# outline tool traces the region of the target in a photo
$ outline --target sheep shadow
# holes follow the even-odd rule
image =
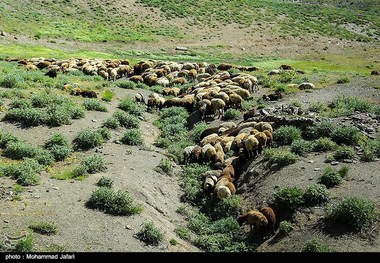
[[[320,218],[316,223],[316,224],[312,226],[312,229],[317,231],[321,231],[323,234],[332,238],[344,236],[345,235],[356,234],[360,233],[364,236],[366,233],[364,232],[356,231],[342,224],[338,224],[333,222],[331,222],[324,218]]]

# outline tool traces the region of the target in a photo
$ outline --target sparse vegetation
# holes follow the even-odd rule
[[[335,168],[331,167],[326,167],[322,176],[320,179],[320,182],[324,185],[329,188],[336,186],[340,184],[342,180],[342,178],[339,173]]]
[[[292,142],[291,147],[291,152],[301,156],[305,156],[313,150],[313,144],[312,142],[301,139],[300,139]]]
[[[34,241],[32,236],[31,235],[27,235],[24,239],[21,239],[16,242],[15,247],[15,251],[20,252],[31,252],[33,249],[33,243]]]
[[[337,144],[331,140],[332,139],[325,137],[324,137],[317,139],[313,144],[313,151],[322,152],[329,151],[333,150],[337,148]]]
[[[236,109],[231,108],[227,110],[226,111],[223,117],[224,117],[225,120],[232,120],[238,118],[241,114],[241,112],[240,111]]]
[[[78,133],[77,137],[74,139],[74,143],[77,149],[87,150],[101,145],[104,141],[104,134],[103,134],[101,129],[97,130],[93,130],[93,129],[88,128]]]
[[[156,227],[153,223],[154,222],[147,222],[142,224],[141,228],[137,234],[137,237],[146,243],[152,245],[157,246],[162,241],[164,236],[160,229]]]
[[[296,162],[297,158],[297,156],[288,150],[284,149],[276,148],[278,149],[271,148],[273,149],[268,149],[264,150],[263,157],[264,160],[268,160],[268,165],[275,165],[279,167],[281,167],[289,165]]]
[[[161,172],[165,173],[169,175],[172,175],[174,168],[171,160],[165,157],[161,159],[159,163],[155,169],[157,172]]]
[[[356,153],[355,149],[353,147],[349,146],[338,146],[336,150],[333,155],[334,159],[337,160],[348,159],[352,159],[355,157]]]
[[[97,172],[104,171],[106,170],[106,167],[104,158],[102,156],[94,154],[94,155],[87,156],[81,161],[81,165],[83,165],[88,173],[93,174]]]
[[[83,107],[84,106],[86,110],[98,111],[105,112],[107,111],[107,107],[99,101],[98,100],[90,99],[85,99],[83,103]]]
[[[114,93],[110,90],[105,90],[102,95],[102,100],[108,102],[110,102],[114,96]]]
[[[63,160],[71,154],[73,150],[71,145],[67,138],[62,134],[58,133],[54,134],[45,142],[44,147],[46,149],[50,152],[56,161],[61,161]]]

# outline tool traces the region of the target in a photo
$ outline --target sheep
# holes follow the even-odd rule
[[[210,194],[213,190],[217,181],[217,177],[212,175],[211,176],[207,176],[204,181],[203,185],[203,189],[206,194]]]
[[[216,150],[214,146],[210,146],[212,147],[208,147],[208,149],[206,151],[207,160],[210,161],[214,161],[216,158],[217,154]]]
[[[135,76],[131,76],[129,79],[129,80],[134,82],[137,83],[143,83],[144,81],[144,80],[141,75],[133,75]]]
[[[219,163],[224,163],[224,159],[225,155],[224,152],[223,147],[222,147],[220,142],[216,143],[214,147],[216,151],[216,153],[214,162],[216,163],[221,162]]]
[[[201,140],[200,145],[203,146],[206,144],[210,144],[213,145],[215,144],[217,139],[219,138],[218,134],[214,133],[211,134],[205,137]]]
[[[214,148],[209,142],[207,145],[206,143],[203,147],[202,145],[202,161],[205,162],[206,160],[207,153],[208,149],[212,148],[210,147]]]
[[[79,95],[83,96],[81,97],[93,98],[97,98],[97,96],[96,92],[88,90],[82,90]]]
[[[373,70],[372,72],[371,70],[371,75],[378,76],[380,75],[380,72],[377,70]]]
[[[248,157],[253,157],[257,155],[259,146],[259,142],[255,136],[256,135],[249,135],[244,142],[244,146],[246,150],[248,153]]]
[[[240,226],[241,226],[245,223],[249,224],[251,229],[250,229],[252,233],[253,231],[253,225],[254,227],[256,232],[261,232],[261,236],[263,239],[263,228],[265,228],[268,224],[268,220],[265,216],[265,215],[260,212],[256,210],[251,210],[245,214],[238,217],[237,220]]]
[[[243,147],[244,143],[242,142],[250,135],[246,133],[241,133],[236,136],[235,137],[235,138],[233,142],[233,146],[234,150],[238,150],[238,149]]]
[[[214,113],[215,118],[217,115],[219,118],[223,116],[224,114],[224,107],[226,106],[225,102],[221,99],[217,98],[213,98],[211,101],[211,108]]]
[[[214,192],[215,192],[214,196],[219,199],[221,200],[228,197],[232,194],[230,190],[227,186],[223,185],[222,186],[216,187],[215,188]]]
[[[313,83],[303,82],[305,83],[301,83],[298,87],[300,90],[311,89],[315,89],[315,85]]]
[[[183,151],[184,159],[184,164],[188,164],[190,160],[191,155],[195,147],[196,146],[189,146],[185,147]]]
[[[281,92],[277,91],[274,93],[272,93],[267,95],[265,94],[262,96],[263,100],[268,101],[273,101],[281,99],[283,97]]]
[[[263,132],[267,137],[267,147],[268,147],[270,148],[273,141],[273,134],[268,130],[263,130]]]
[[[198,103],[198,110],[202,120],[208,115],[209,115],[211,108],[211,101],[206,99],[201,99],[203,100]]]
[[[242,100],[243,100],[241,96],[235,93],[233,93],[229,95],[229,103],[231,106],[232,107],[237,109],[241,109],[242,105],[241,107]]]
[[[270,207],[262,207],[260,210],[261,213],[267,218],[268,222],[267,226],[264,228],[265,232],[265,236],[272,235],[274,235],[275,231],[276,217],[274,212],[272,208]]]
[[[280,69],[285,70],[293,70],[293,68],[289,65],[284,64],[280,66]]]
[[[271,124],[267,122],[261,122],[263,123],[259,122],[261,123],[260,131],[268,130],[269,131],[273,134],[273,128]]]
[[[135,96],[135,100],[137,103],[141,103],[145,104],[145,101],[143,95],[140,93],[136,93]]]
[[[254,135],[254,137],[257,139],[258,143],[258,154],[261,154],[262,153],[262,149],[266,146],[267,141],[267,137],[265,133],[261,132],[259,132]]]
[[[45,72],[45,76],[47,76],[51,78],[56,78],[57,76],[57,71],[52,69],[53,70],[49,70],[46,74]]]
[[[232,164],[232,163],[225,166],[225,167],[222,171],[220,175],[220,178],[225,178],[229,180],[227,181],[233,182],[235,177],[235,169],[233,165]]]
[[[193,148],[193,149],[191,157],[192,155],[192,157],[195,162],[200,163],[202,160],[202,147],[201,147],[197,145]]]

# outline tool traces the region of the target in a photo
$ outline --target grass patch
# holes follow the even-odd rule
[[[135,203],[134,198],[127,192],[120,191],[116,191],[110,188],[106,187],[101,187],[93,191],[90,198],[86,204],[89,208],[96,209],[100,210],[113,215],[122,215],[127,216],[135,214],[142,212],[142,206]]]
[[[67,138],[62,134],[57,133],[52,135],[51,135],[49,139],[45,142],[44,147],[46,149],[50,152],[56,161],[61,161],[63,160],[71,154],[73,150],[71,145]]]
[[[155,226],[153,222],[146,222],[141,225],[141,228],[137,234],[137,237],[141,240],[150,245],[158,246],[160,242],[162,242],[164,236],[160,229]]]
[[[233,120],[238,118],[241,114],[241,112],[240,111],[236,109],[231,108],[227,110],[226,109],[224,116],[222,117],[226,120]]]
[[[279,235],[284,237],[289,235],[292,230],[294,229],[293,225],[289,221],[285,220],[280,222],[279,227],[278,233]]]
[[[139,127],[139,123],[140,121],[138,117],[132,114],[118,110],[116,111],[115,111],[111,118],[113,118],[117,120],[118,124],[124,127],[129,129],[133,128],[137,128]],[[114,127],[115,123],[111,123],[111,127],[113,125]],[[116,121],[111,120],[114,122]]]
[[[106,169],[105,161],[103,157],[95,154],[89,156],[87,156],[82,160],[80,164],[86,167],[86,171],[91,174],[93,174],[101,171],[105,171]]]
[[[339,173],[335,168],[331,167],[326,167],[322,176],[320,179],[320,182],[324,185],[329,188],[336,186],[340,184],[342,180],[342,178]]]
[[[111,117],[104,121],[105,122],[101,125],[104,127],[111,129],[116,129],[120,127],[120,123],[118,119],[112,116],[113,117]]]
[[[73,142],[75,146],[76,149],[79,149],[86,150],[94,148],[103,144],[105,140],[104,136],[105,136],[101,129],[96,130],[90,129],[92,128],[88,128],[78,133],[77,137],[75,138]]]
[[[177,227],[174,231],[180,238],[186,241],[191,241],[191,237],[189,229],[185,227]]]
[[[314,141],[313,146],[313,151],[321,152],[330,151],[335,149],[338,147],[336,143],[331,140],[331,139],[326,137],[322,137]]]
[[[33,243],[34,241],[32,236],[31,235],[27,235],[24,239],[21,239],[16,242],[15,247],[15,251],[20,252],[31,252],[33,249]]]
[[[350,146],[338,146],[336,150],[333,155],[333,158],[336,160],[348,159],[352,159],[356,156],[356,152],[354,148]]]
[[[129,113],[136,116],[143,116],[141,115],[145,112],[145,108],[141,105],[137,104],[132,98],[126,97],[121,100],[118,106],[120,109]]]
[[[313,150],[313,144],[312,142],[301,139],[300,139],[293,141],[291,145],[291,152],[301,156],[305,156]]]

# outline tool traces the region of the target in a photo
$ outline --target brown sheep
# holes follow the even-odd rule
[[[97,96],[96,92],[88,90],[82,90],[80,93],[80,94],[82,97],[93,98],[97,98]]]
[[[267,137],[267,143],[266,143],[269,148],[270,148],[273,141],[273,135],[269,130],[265,130],[264,129],[263,134],[264,132]]]
[[[135,96],[135,100],[137,103],[141,103],[145,104],[145,101],[143,95],[140,93],[136,93]]]
[[[133,75],[135,76],[131,76],[129,79],[129,80],[134,82],[137,83],[143,83],[144,81],[144,80],[141,75]]]
[[[289,65],[284,64],[280,66],[280,69],[285,70],[293,70],[293,68]]]
[[[267,141],[267,137],[265,133],[261,132],[259,132],[254,135],[254,136],[257,140],[259,142],[258,147],[258,154],[261,154],[262,153],[262,149],[266,146]]]
[[[231,182],[233,182],[235,177],[235,169],[233,165],[232,164],[228,164],[222,171],[221,175],[219,176],[222,177],[226,178]]]
[[[50,70],[44,75],[49,77],[52,78],[56,78],[57,76],[57,71],[52,69],[53,70]]]
[[[194,162],[199,163],[202,161],[202,148],[200,146],[196,145],[193,149],[191,157],[194,161]]]
[[[265,236],[269,236],[274,235],[275,231],[276,217],[274,212],[272,208],[270,207],[262,207],[260,210],[261,213],[267,218],[268,222],[267,226],[263,229],[265,230],[264,233]]]
[[[262,239],[263,237],[263,231],[266,227],[268,224],[268,220],[265,216],[265,215],[260,212],[256,210],[250,210],[249,212],[245,214],[238,217],[237,220],[240,226],[241,226],[245,223],[249,224],[251,228],[251,232],[253,232],[253,228],[254,226],[256,232],[260,232],[261,234]]]
[[[259,143],[259,142],[255,136],[256,135],[249,135],[244,142],[244,147],[248,153],[248,157],[254,157],[258,155]]]
[[[372,72],[371,70],[371,75],[379,76],[380,74],[380,72],[377,70],[373,70]]]

